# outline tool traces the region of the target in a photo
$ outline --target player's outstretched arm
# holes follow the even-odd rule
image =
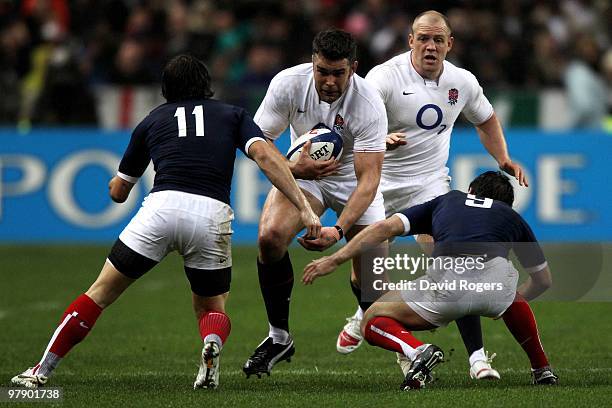
[[[112,200],[118,203],[122,203],[126,201],[132,188],[135,185],[123,179],[118,176],[114,176],[110,181],[108,185],[109,190],[109,194]]]
[[[305,284],[312,284],[318,277],[327,275],[331,273],[341,264],[361,253],[364,248],[371,248],[384,242],[388,239],[392,237],[398,236],[404,233],[404,224],[399,217],[393,215],[387,219],[370,225],[355,236],[343,247],[332,255],[311,262],[305,267],[302,282]]]
[[[288,167],[285,159],[276,148],[263,140],[259,140],[251,144],[247,153],[257,164],[274,186],[286,196],[300,211],[300,217],[302,222],[307,230],[307,237],[319,238],[321,227],[319,217],[315,214]]]
[[[499,166],[502,170],[515,177],[519,183],[519,185],[528,187],[528,181],[524,172],[521,166],[511,160],[508,151],[506,142],[501,125],[495,113],[487,120],[481,124],[476,126],[481,142],[486,149],[497,162]]]
[[[517,292],[521,295],[528,301],[536,298],[552,286],[552,276],[550,270],[548,266],[539,271],[534,273],[531,273],[526,281],[518,288]]]

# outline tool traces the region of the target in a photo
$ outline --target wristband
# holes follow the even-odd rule
[[[338,225],[334,225],[334,228],[338,231],[339,235],[339,240],[340,240],[344,237],[344,233],[343,229],[339,226]]]

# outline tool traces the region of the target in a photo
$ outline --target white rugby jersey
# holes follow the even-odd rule
[[[386,62],[373,68],[366,76],[366,80],[377,88],[384,102],[388,118],[388,132],[405,133],[407,144],[392,151],[386,152],[383,167],[383,177],[399,178],[417,176],[437,171],[445,167],[448,159],[451,133],[457,118],[462,111],[468,120],[476,125],[483,123],[493,115],[493,108],[473,74],[466,70],[459,68],[447,61],[443,61],[443,71],[437,82],[422,78],[414,68],[411,62],[411,50],[392,58]]]
[[[301,135],[309,131],[319,123],[323,123],[338,133],[343,138],[343,149],[338,175],[330,176],[325,179],[340,178],[352,175],[354,178],[353,152],[384,152],[386,147],[387,120],[385,108],[374,87],[357,74],[353,74],[345,91],[341,97],[331,104],[321,101],[315,88],[312,63],[305,63],[281,71],[272,80],[265,96],[254,117],[254,121],[262,130],[265,136],[274,140],[289,126],[292,142]]]

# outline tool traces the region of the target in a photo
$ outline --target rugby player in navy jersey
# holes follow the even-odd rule
[[[162,93],[168,102],[156,108],[135,128],[116,175],[109,183],[110,197],[117,202],[124,202],[152,159],[156,172],[154,185],[139,211],[123,231],[113,246],[100,274],[91,287],[68,306],[39,363],[12,379],[13,384],[34,388],[46,383],[49,376],[66,354],[87,335],[103,310],[115,301],[133,282],[151,269],[170,252],[176,250],[183,256],[185,273],[191,285],[193,305],[203,343],[200,368],[193,388],[215,388],[219,384],[219,354],[230,332],[230,319],[225,313],[225,301],[229,292],[231,276],[231,224],[233,213],[230,204],[230,192],[236,149],[240,149],[255,162],[275,186],[297,207],[300,219],[311,238],[320,236],[320,222],[294,179],[284,158],[264,137],[260,129],[243,109],[210,99],[213,95],[208,70],[202,62],[192,56],[180,55],[168,62],[162,73]]]
[[[392,290],[384,294],[365,313],[361,328],[363,336],[371,344],[403,354],[412,362],[401,386],[403,390],[423,387],[431,378],[429,373],[444,357],[442,350],[433,344],[424,344],[411,334],[410,330],[427,330],[443,326],[464,316],[476,315],[494,318],[502,317],[517,296],[529,300],[538,296],[551,285],[550,271],[541,249],[531,229],[519,214],[513,210],[514,192],[508,178],[499,172],[485,172],[471,182],[468,194],[455,190],[422,204],[406,209],[370,226],[362,231],[345,246],[332,255],[312,262],[304,268],[303,283],[311,285],[316,278],[333,272],[338,266],[367,249],[395,236],[421,234],[430,234],[435,240],[433,255],[440,262],[428,268],[426,274],[401,290]],[[518,273],[507,258],[511,248],[530,276],[517,290]],[[548,365],[533,374],[535,384],[554,384],[558,379]],[[453,265],[462,265],[461,269]]]

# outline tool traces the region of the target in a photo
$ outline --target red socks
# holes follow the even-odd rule
[[[374,317],[367,322],[365,330],[365,338],[369,343],[391,351],[402,353],[412,360],[415,358],[418,353],[415,349],[424,343],[416,338],[401,324],[392,318],[386,317]]]
[[[103,309],[99,306],[90,298],[86,294],[82,294],[73,301],[65,311],[59,326],[54,333],[48,347],[48,351],[60,357],[64,357],[73,347],[85,338],[95,323]]]
[[[218,343],[219,347],[222,347],[229,335],[231,330],[231,323],[229,317],[224,313],[216,311],[211,311],[203,314],[199,321],[199,329],[202,340],[206,343],[210,341],[214,341]]]
[[[503,319],[506,325],[516,340],[527,354],[533,369],[541,368],[550,365],[544,351],[540,340],[536,321],[533,313],[528,303],[522,296],[517,293],[515,300],[503,315]]]

